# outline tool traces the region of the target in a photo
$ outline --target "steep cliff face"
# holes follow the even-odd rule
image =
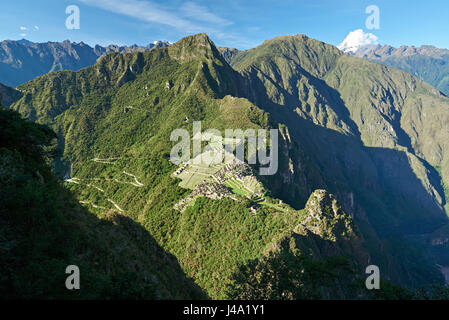
[[[367,250],[365,241],[362,234],[354,221],[349,214],[344,211],[334,196],[325,190],[316,190],[311,195],[305,206],[305,210],[307,214],[305,218],[295,230],[295,232],[309,239],[313,239],[314,245],[304,244],[301,249],[305,252],[311,248],[317,248],[313,254],[317,257],[338,256],[352,257],[352,263],[360,267],[367,266],[371,260],[369,252]],[[308,237],[306,236],[314,233],[315,237]],[[359,272],[363,271],[360,268]]]
[[[236,298],[245,299],[346,299],[368,297],[368,292],[363,286],[363,267],[369,263],[370,258],[365,247],[364,240],[350,216],[343,211],[335,198],[325,190],[316,190],[311,195],[305,208],[305,215],[302,221],[292,230],[282,235],[267,246],[264,254],[260,259],[254,260],[243,266],[234,276],[234,282],[230,290],[230,295]]]
[[[302,169],[307,166],[307,172],[320,172],[322,178],[307,179],[308,189],[325,188],[333,192],[357,220],[374,227],[369,233],[377,233],[380,238],[396,235],[400,237],[405,234],[425,234],[447,223],[445,211],[446,198],[439,174],[443,177],[443,184],[447,185],[447,131],[440,119],[446,119],[449,113],[449,100],[427,84],[409,74],[387,67],[341,54],[335,47],[299,35],[282,37],[267,41],[259,47],[237,54],[238,59],[230,60],[234,68],[239,71],[244,79],[243,94],[251,101],[268,112],[273,120],[283,124],[288,128],[290,139],[312,161],[296,160],[285,152],[287,159],[278,179],[290,186],[272,189],[276,194],[285,199],[301,199],[300,207],[306,203],[299,191],[297,196],[289,195],[285,190],[305,190],[297,187]],[[427,112],[420,112],[425,107]],[[425,116],[426,121],[419,120]]]
[[[363,185],[383,197],[382,190],[388,189],[399,197],[418,197],[419,201],[408,207],[413,210],[417,206],[416,214],[424,214],[438,225],[438,220],[445,220],[442,211],[445,201],[441,186],[437,184],[438,174],[431,166],[443,166],[443,179],[447,167],[443,156],[425,155],[419,149],[415,152],[415,147],[446,151],[446,132],[442,123],[435,121],[427,122],[436,132],[437,139],[432,139],[415,125],[416,121],[410,119],[410,112],[416,113],[416,109],[409,105],[419,103],[424,99],[434,99],[432,103],[425,103],[426,107],[434,106],[444,118],[448,113],[448,100],[409,74],[341,54],[336,48],[300,35],[273,39],[254,49],[247,51],[245,56],[234,66],[246,80],[243,94],[254,103],[270,113],[274,120],[284,124],[288,127],[292,140],[304,149],[332,181],[326,181],[326,186],[333,188],[332,184],[338,181],[346,194],[352,192],[351,184]],[[402,171],[394,171],[390,161],[394,161],[394,167],[401,167]],[[423,134],[413,132],[419,129]],[[333,192],[339,192],[336,187]]]
[[[401,96],[406,98],[397,103],[400,113],[393,131],[399,132],[402,127],[403,131],[402,136],[403,144],[419,157],[423,158],[435,167],[441,167],[441,173],[447,186],[448,183],[448,158],[447,151],[448,131],[441,129],[447,121],[447,101],[446,97],[449,93],[448,86],[449,82],[448,55],[449,51],[431,46],[425,46],[417,47],[403,46],[396,48],[387,45],[369,46],[360,48],[354,55],[363,58],[408,72],[416,78],[409,75],[408,86],[413,91]],[[433,88],[416,79],[424,80],[436,88]],[[397,131],[397,124],[401,127]]]
[[[234,60],[239,54],[243,52],[244,51],[237,50],[239,49],[224,47],[217,47],[217,48],[220,52],[225,60],[231,65],[233,63],[230,61],[234,61]]]

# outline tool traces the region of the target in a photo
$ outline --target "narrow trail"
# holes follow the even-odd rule
[[[90,205],[94,208],[104,209],[108,209],[106,208],[101,206],[97,206],[97,205],[90,201],[80,201],[81,204],[86,204]]]
[[[138,108],[131,106],[126,106],[125,108],[124,106],[124,111],[126,114],[127,110],[131,110],[131,109],[135,110],[139,110],[144,111],[146,110],[142,108]]]
[[[138,181],[138,180],[135,175],[129,173],[125,171],[123,171],[123,173],[134,178],[135,182],[135,184],[131,183],[133,185],[138,187],[142,187],[145,185]]]
[[[88,186],[86,187],[94,188],[102,193],[107,197],[105,190],[97,186],[90,183],[83,183],[83,181],[99,181],[114,182],[124,184],[128,184],[137,187],[144,187],[144,184],[138,180],[138,179],[134,174],[127,172],[123,170],[122,173],[130,177],[134,180],[133,182],[125,181],[121,181],[116,178],[113,179],[109,178],[88,178],[82,179],[74,177],[73,178],[69,177],[63,181],[71,183]],[[122,157],[118,157],[100,158],[95,157],[95,158],[89,160],[99,163],[114,165],[116,160],[122,159]],[[125,211],[113,200],[109,198],[105,199],[112,204],[120,213]],[[89,201],[81,201],[79,203],[88,204],[95,208],[106,209],[105,207],[99,206]]]
[[[113,164],[115,163],[110,161],[120,160],[122,158],[120,157],[113,157],[101,159],[102,158],[96,158],[96,157],[92,159],[89,160],[99,163],[108,164]]]
[[[114,182],[122,184],[128,184],[137,187],[142,187],[145,185],[141,183],[136,179],[134,180],[137,182],[122,181],[115,178],[114,179],[106,178],[87,178],[82,180],[99,181],[101,181]]]
[[[85,186],[92,187],[103,193],[105,193],[105,191],[101,188],[94,185],[89,184],[85,184],[87,185]]]
[[[80,182],[78,178],[70,178],[66,179],[63,181],[67,182],[71,183],[80,184]]]
[[[134,183],[132,182],[120,181],[116,179],[110,179],[104,178],[105,180],[110,181],[114,181],[120,183],[130,184],[137,187],[142,187],[145,185],[144,184],[140,182],[134,174],[129,173],[125,171],[121,172],[133,178],[135,182]],[[113,164],[115,163],[110,161],[112,161],[119,160],[123,158],[121,157],[97,158],[98,157],[96,157],[90,160],[98,163],[109,164]]]
[[[109,198],[105,199],[112,204],[119,212],[124,212],[124,210],[115,202],[111,199]],[[107,209],[107,208],[100,206],[98,206],[93,203],[89,201],[80,201],[80,203],[92,205],[92,207],[97,208],[103,209]],[[73,183],[81,185],[82,183],[79,182],[79,179],[75,178],[71,178],[73,179],[69,179],[65,180],[66,182]],[[104,190],[94,185],[90,184],[84,184],[88,187],[94,188],[103,193],[104,195],[105,191]]]
[[[118,211],[123,212],[124,212],[123,209],[120,208],[113,200],[108,198],[107,201],[108,201],[113,204]]]

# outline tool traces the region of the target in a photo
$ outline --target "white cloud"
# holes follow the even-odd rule
[[[106,10],[142,20],[148,22],[158,23],[189,32],[199,32],[200,27],[186,19],[152,2],[136,0],[79,0],[88,5],[100,8]]]
[[[258,26],[251,26],[253,27],[248,27],[247,30],[249,32],[257,32],[261,30],[262,29]]]
[[[345,52],[356,52],[359,47],[366,45],[374,45],[378,44],[378,37],[371,33],[365,33],[362,29],[358,29],[349,33],[343,41],[338,47],[341,50]]]
[[[20,30],[24,31],[27,30],[27,27],[23,26],[20,26]]]
[[[35,25],[37,26],[34,26],[34,30],[37,31],[39,31],[40,30],[39,26]]]
[[[192,19],[209,23],[213,23],[217,25],[225,26],[233,24],[233,22],[220,17],[210,12],[207,8],[198,5],[193,2],[187,2],[181,7],[181,11],[184,16]]]
[[[171,27],[184,34],[188,34],[204,32],[221,40],[226,42],[226,45],[235,46],[248,47],[254,44],[247,39],[239,34],[235,34],[226,30],[226,27],[233,24],[233,22],[223,18],[212,12],[205,6],[201,6],[191,1],[177,7],[173,5],[171,7],[167,4],[162,5],[150,0],[77,0],[87,5],[130,17],[150,23],[156,23]]]
[[[26,33],[22,33],[19,35],[23,38],[27,36],[27,34]]]

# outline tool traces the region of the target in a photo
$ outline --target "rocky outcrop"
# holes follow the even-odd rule
[[[363,240],[350,216],[345,213],[333,195],[324,190],[316,190],[311,195],[305,208],[306,214],[302,222],[294,230],[285,233],[268,245],[264,254],[261,258],[248,263],[236,277],[235,298],[247,299],[345,299],[366,298],[367,292],[363,285],[364,270],[370,259]]]
[[[345,212],[332,194],[330,194],[325,190],[316,190],[310,196],[305,208],[307,215],[301,225],[315,234],[319,235],[326,240],[330,240],[335,242],[341,240],[348,240],[359,237],[358,233],[351,217]]]
[[[234,48],[222,47],[217,47],[217,48],[227,62],[231,65],[232,65],[233,59],[239,54],[243,52],[239,50]]]

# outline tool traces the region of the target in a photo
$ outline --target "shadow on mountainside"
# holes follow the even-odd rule
[[[4,205],[1,211],[1,255],[5,262],[0,269],[3,276],[0,282],[1,298],[39,299],[203,299],[208,298],[197,285],[185,275],[176,258],[159,246],[147,230],[131,219],[111,210],[98,218],[71,198],[72,194],[42,172],[44,183],[43,188],[39,182],[29,180],[24,184],[13,187],[2,184],[0,199]],[[76,265],[80,268],[81,280],[81,289],[70,291],[65,288],[65,268],[69,265]],[[24,190],[32,185],[34,191]],[[23,179],[24,175],[19,175],[16,180]],[[53,183],[59,186],[45,186]]]
[[[131,219],[111,210],[96,216],[80,205],[71,192],[64,188],[47,164],[54,154],[56,136],[49,128],[21,119],[17,113],[0,108],[0,203],[0,255],[2,259],[0,266],[0,299],[203,299],[208,298],[197,285],[185,275],[176,258],[159,246],[147,230]],[[80,290],[68,290],[65,285],[68,276],[65,272],[68,265],[77,265],[80,271]]]
[[[380,208],[365,208],[370,218],[378,221],[377,226],[390,224],[389,231],[394,230],[412,234],[429,232],[448,222],[441,203],[438,203],[434,194],[425,188],[414,172],[409,159],[405,151],[386,148],[369,147],[363,146],[357,126],[350,118],[347,110],[337,91],[329,86],[322,80],[306,75],[322,87],[330,107],[351,129],[351,133],[344,134],[332,129],[323,127],[303,118],[295,112],[296,106],[288,106],[275,103],[268,97],[264,85],[259,78],[241,78],[242,82],[246,83],[246,98],[261,108],[270,113],[273,122],[287,126],[293,141],[297,142],[320,169],[326,179],[325,183],[330,192],[337,194],[343,190],[356,193],[355,202],[364,198],[368,200],[381,200],[385,205]],[[427,171],[426,175],[441,197],[443,193],[443,188],[437,178],[437,171],[422,159],[415,157],[421,166]],[[295,100],[294,95],[290,95],[285,104],[291,99],[291,105]],[[321,185],[312,185],[311,190],[318,189]]]
[[[338,91],[332,88],[320,79],[310,79],[310,82],[320,86],[320,92],[325,92],[328,105],[351,130],[344,133],[315,124],[311,120],[302,118],[295,110],[298,102],[293,93],[288,93],[268,77],[266,81],[270,81],[286,96],[283,104],[276,103],[268,96],[266,87],[254,68],[248,73],[242,74],[240,79],[244,89],[240,94],[268,113],[275,127],[279,124],[286,126],[292,139],[311,161],[306,161],[304,157],[296,157],[297,163],[293,163],[295,175],[304,175],[308,171],[314,171],[318,168],[324,181],[317,179],[307,181],[308,186],[300,190],[312,190],[324,187],[335,195],[346,211],[352,215],[365,233],[371,234],[372,240],[378,243],[372,247],[380,259],[384,259],[385,268],[391,279],[420,279],[414,284],[425,283],[426,277],[441,278],[434,266],[435,257],[430,257],[425,243],[411,241],[411,236],[428,234],[447,224],[448,220],[443,208],[444,203],[443,188],[436,175],[436,170],[423,160],[402,150],[364,146],[358,129],[351,119]],[[298,191],[295,180],[291,179],[287,184],[282,184],[273,190],[273,195],[298,208],[304,206],[304,200],[298,204],[297,199],[306,199]],[[289,165],[279,165],[279,172],[268,179],[281,180],[286,173],[281,171]],[[415,259],[422,261],[429,261],[427,268],[416,265]],[[295,189],[295,194],[285,194],[284,189]],[[418,178],[415,171],[420,168],[423,181]],[[394,257],[395,262],[387,257],[387,251]],[[409,266],[404,268],[399,264],[409,262]]]

